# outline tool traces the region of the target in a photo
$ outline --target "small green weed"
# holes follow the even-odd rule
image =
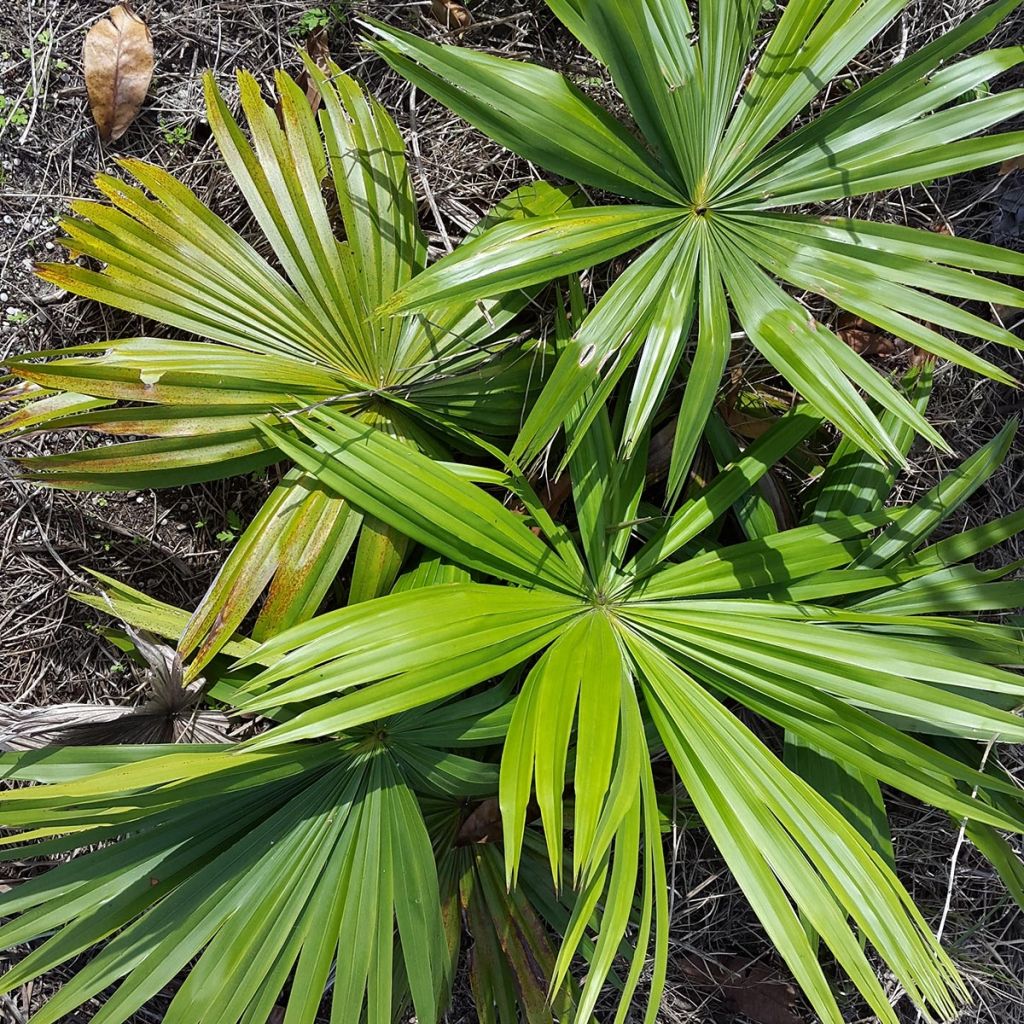
[[[335,25],[343,24],[347,19],[349,6],[347,0],[343,0],[321,7],[313,7],[304,12],[287,32],[290,36],[299,38],[307,36],[318,29],[327,29]]]
[[[17,127],[24,127],[28,122],[28,114],[25,109],[3,93],[0,93],[0,130],[8,126]]]
[[[221,530],[215,535],[217,540],[225,544],[234,542],[242,530],[242,524],[238,514],[234,509],[227,511],[226,520],[226,528]]]
[[[162,120],[159,123],[162,137],[166,144],[175,147],[182,147],[190,140],[191,134],[187,125],[182,123],[171,125]]]

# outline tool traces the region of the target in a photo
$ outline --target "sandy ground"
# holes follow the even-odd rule
[[[135,7],[152,29],[158,67],[142,115],[116,145],[102,147],[89,118],[82,78],[81,45],[87,26],[107,5],[95,0],[8,0],[0,6],[0,355],[142,333],[141,321],[57,291],[32,277],[32,261],[58,258],[56,222],[74,197],[94,197],[91,178],[123,155],[147,159],[169,168],[241,229],[248,216],[216,156],[203,117],[199,74],[210,68],[227,89],[235,67],[245,67],[268,83],[275,66],[296,67],[295,47],[301,43],[315,4],[292,0],[139,0]],[[69,590],[90,585],[84,569],[94,567],[187,608],[198,600],[230,545],[232,532],[260,503],[268,486],[265,480],[242,480],[171,491],[99,496],[52,493],[25,486],[13,477],[8,455],[54,450],[52,440],[36,439],[0,449],[0,700],[45,704],[62,700],[122,700],[136,684],[128,665],[97,634],[97,615],[68,598]],[[892,800],[899,867],[927,918],[941,928],[977,999],[960,1019],[995,1024],[1024,1022],[1024,925],[998,879],[943,816],[896,797]],[[412,148],[425,221],[439,253],[497,199],[531,176],[531,170],[399,80],[359,48],[350,12],[366,12],[426,32],[425,4],[355,3],[325,4],[332,55],[344,68],[369,83],[396,116]],[[682,834],[673,845],[674,970],[659,1020],[670,1024],[744,1021],[721,991],[696,984],[692,964],[705,956],[740,966],[750,977],[775,976],[776,962],[760,929],[707,839],[698,831]],[[987,170],[949,182],[872,198],[853,207],[857,215],[935,228],[989,241],[1017,182]],[[541,0],[475,0],[473,45],[534,60],[568,72],[586,88],[613,103],[599,69],[556,24]],[[961,453],[970,453],[1021,407],[1019,396],[945,367],[938,372],[932,419]],[[882,68],[981,6],[980,0],[919,0],[848,73],[854,79]],[[966,505],[951,528],[960,529],[1018,507],[1024,473],[1024,446],[1019,442],[1001,472]],[[918,450],[900,491],[908,498],[930,487],[947,465],[931,451]],[[1,1024],[21,1022],[61,980],[58,974],[0,1004]],[[1018,15],[1000,31],[1002,44],[1024,42],[1024,16]],[[986,350],[986,355],[1022,376],[1020,354]],[[468,1001],[459,998],[448,1020],[468,1024],[476,1019]],[[159,999],[136,1020],[160,1021]],[[1000,559],[1024,558],[1021,544],[1000,552]],[[850,999],[847,1019],[870,1021]],[[73,1020],[89,1020],[95,1004]],[[887,357],[895,370],[904,356]]]

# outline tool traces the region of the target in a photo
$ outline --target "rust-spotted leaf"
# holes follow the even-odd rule
[[[136,117],[146,96],[153,75],[154,55],[151,34],[145,22],[126,6],[119,4],[109,10],[105,16],[95,23],[86,35],[83,50],[86,85],[92,114],[102,140],[107,143],[118,140]]]

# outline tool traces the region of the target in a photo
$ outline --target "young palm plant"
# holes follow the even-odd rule
[[[248,143],[209,76],[206,81],[208,119],[222,155],[282,269],[283,275],[170,174],[139,161],[121,161],[143,188],[101,174],[96,183],[111,204],[76,202],[77,219],[64,222],[67,248],[106,264],[100,271],[64,264],[43,265],[40,276],[74,292],[202,336],[202,342],[140,337],[94,344],[7,360],[9,372],[26,383],[7,394],[25,403],[0,424],[0,431],[85,430],[150,438],[65,454],[22,460],[30,478],[53,486],[105,490],[171,486],[252,472],[282,458],[255,425],[278,411],[334,400],[363,421],[439,456],[447,450],[443,424],[471,421],[475,431],[492,436],[516,432],[533,365],[528,351],[511,343],[509,322],[529,301],[526,292],[512,291],[495,301],[441,301],[421,315],[382,323],[373,310],[425,269],[426,253],[400,135],[387,113],[334,65],[327,75],[310,62],[307,69],[323,99],[319,129],[303,90],[284,72],[277,75],[280,117],[263,100],[255,78],[239,73],[241,100],[253,141]],[[270,583],[255,634],[264,637],[314,614],[358,535],[350,595],[356,601],[387,592],[401,565],[405,540],[294,470],[287,472],[237,544],[182,638],[181,654],[193,654],[186,676],[194,679]],[[543,185],[514,192],[483,222],[554,212],[569,204],[565,192]]]
[[[666,760],[818,1017],[843,1020],[817,950],[819,938],[884,1024],[898,1020],[867,945],[926,1016],[950,1018],[967,995],[962,980],[895,874],[881,786],[891,787],[953,815],[1023,899],[1024,873],[1000,832],[1024,833],[1024,794],[988,754],[997,742],[1024,741],[1021,629],[969,617],[1021,605],[1024,586],[970,560],[1024,528],[1024,513],[933,543],[933,533],[997,468],[1015,435],[1012,423],[911,507],[885,507],[915,432],[942,442],[925,420],[929,370],[894,389],[772,280],[819,293],[926,350],[1005,380],[998,369],[943,337],[942,326],[1009,344],[1006,332],[932,294],[1024,305],[1024,293],[970,272],[1024,269],[1024,260],[988,246],[897,228],[779,213],[779,207],[855,194],[978,166],[1019,149],[1019,136],[968,138],[1020,109],[1017,92],[947,107],[1024,57],[1019,47],[942,66],[1021,2],[1002,0],[779,141],[772,141],[906,0],[790,0],[748,78],[760,2],[699,0],[699,33],[682,3],[548,0],[551,7],[610,70],[646,142],[550,72],[375,28],[392,64],[513,148],[559,172],[637,202],[582,211],[543,183],[513,195],[465,246],[429,270],[396,126],[337,69],[309,70],[324,99],[319,127],[298,84],[280,74],[279,122],[250,77],[239,77],[252,145],[208,82],[209,123],[282,271],[278,272],[176,180],[144,164],[127,164],[143,188],[100,178],[112,206],[84,204],[67,227],[70,247],[107,265],[43,270],[63,286],[207,338],[203,342],[133,339],[13,361],[24,402],[7,429],[93,429],[148,439],[28,462],[29,476],[67,487],[145,487],[234,475],[287,458],[293,464],[192,616],[110,582],[92,605],[178,645],[167,680],[224,713],[257,717],[247,743],[59,748],[0,757],[3,777],[25,783],[0,800],[0,858],[79,853],[0,897],[0,946],[35,945],[0,982],[3,992],[101,946],[32,1020],[55,1023],[102,993],[101,1024],[118,1024],[182,974],[164,1020],[313,1024],[327,996],[331,1021],[439,1020],[465,933],[481,1021],[590,1022],[611,978],[624,1024],[650,959],[649,1023],[656,1017],[667,970],[669,913],[657,760]],[[514,433],[530,366],[509,339],[511,321],[542,282],[651,242],[588,316],[573,282],[572,317],[557,315],[558,366],[508,458],[485,438]],[[741,451],[711,410],[730,339],[730,303],[747,336],[806,398]],[[797,528],[785,529],[757,488],[821,425],[823,413],[847,432]],[[678,368],[688,375],[669,475],[670,512],[651,504],[648,458],[653,418]],[[517,467],[564,427],[568,478],[564,510],[544,505]],[[348,606],[315,614],[361,528]],[[702,432],[722,472],[680,497]],[[234,631],[267,584],[272,589],[250,640]],[[441,461],[463,444],[503,469]],[[692,316],[700,318],[692,360],[683,359]],[[421,546],[414,569],[398,575],[412,544]],[[642,347],[634,379],[617,385]],[[417,314],[375,320],[378,309]]]
[[[773,465],[821,423],[806,407],[793,411],[634,549],[630,539],[642,516],[645,459],[618,460],[615,433],[603,408],[580,437],[585,401],[566,422],[578,539],[555,521],[520,478],[504,480],[529,513],[520,517],[468,479],[334,409],[316,409],[290,432],[269,428],[274,443],[325,486],[476,578],[405,592],[325,614],[267,641],[238,664],[266,667],[241,687],[237,706],[249,712],[288,708],[294,715],[246,746],[256,752],[339,734],[446,699],[520,665],[532,665],[514,705],[503,750],[499,793],[509,882],[514,884],[533,793],[536,797],[554,880],[564,887],[563,828],[571,820],[571,875],[577,898],[551,982],[561,985],[599,907],[602,919],[575,1014],[586,1021],[630,930],[637,955],[622,985],[618,1021],[625,1018],[650,944],[655,964],[648,1021],[657,1010],[667,957],[666,884],[651,756],[666,750],[697,811],[814,1009],[827,1022],[842,1019],[808,933],[819,934],[881,1021],[897,1020],[857,935],[866,937],[919,1008],[949,1018],[965,995],[964,987],[877,845],[755,736],[725,703],[738,702],[872,783],[883,782],[985,828],[1024,831],[1020,791],[1007,778],[947,752],[927,736],[991,742],[1024,740],[1024,725],[1010,710],[1024,698],[1024,680],[1003,666],[1023,660],[1019,630],[948,616],[947,612],[1013,607],[1023,588],[974,574],[963,562],[1022,528],[1022,515],[925,547],[931,532],[1000,464],[1015,431],[1010,425],[914,506],[843,511],[833,500],[837,489],[867,495],[863,466],[853,475],[845,449],[825,478],[820,521],[735,544],[718,546],[709,532]],[[571,777],[571,814],[563,808],[563,791]]]
[[[1011,332],[938,296],[1022,306],[1024,292],[976,273],[1024,274],[1024,256],[975,242],[899,226],[800,213],[799,206],[927,182],[1020,155],[1024,132],[971,137],[1024,111],[1024,90],[970,98],[976,89],[1022,62],[1024,47],[1009,47],[946,63],[991,31],[1021,0],[997,0],[955,29],[808,119],[803,115],[832,81],[907,5],[908,0],[788,0],[763,46],[755,44],[763,4],[758,0],[699,0],[697,23],[679,0],[548,0],[548,6],[610,74],[637,127],[618,121],[555,71],[454,46],[440,46],[372,21],[373,47],[391,66],[501,144],[554,173],[624,198],[627,203],[568,211],[530,223],[497,226],[397,291],[383,306],[385,312],[422,309],[441,298],[480,298],[567,274],[647,246],[602,298],[563,355],[519,436],[513,456],[530,459],[558,432],[566,408],[590,390],[588,419],[627,369],[641,353],[620,445],[624,456],[633,453],[681,362],[695,315],[699,324],[678,426],[669,483],[672,498],[682,486],[730,351],[730,306],[750,342],[805,398],[862,448],[880,458],[900,458],[868,397],[939,447],[943,439],[903,397],[777,282],[820,296],[923,350],[1006,383],[1008,374],[940,333],[943,327],[991,342],[1019,346]]]

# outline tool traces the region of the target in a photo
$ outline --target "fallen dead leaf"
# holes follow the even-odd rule
[[[838,321],[836,333],[853,351],[861,355],[891,356],[897,351],[897,344],[893,337],[882,332],[872,324],[852,314],[843,314]]]
[[[794,506],[789,498],[786,488],[776,473],[769,471],[758,483],[758,489],[770,508],[780,531],[795,529],[799,524]]]
[[[676,962],[684,975],[693,983],[701,987],[718,989],[731,1012],[745,1016],[758,1024],[807,1024],[806,1018],[797,1012],[798,991],[794,985],[767,966],[749,963],[739,957],[730,957],[722,961],[714,961],[684,954]]]
[[[994,198],[997,212],[992,222],[990,240],[995,244],[1019,250],[1024,236],[1024,174],[1015,168],[1016,173],[1008,173],[1001,181]]]
[[[674,422],[670,422],[653,433],[651,438],[648,451],[648,462],[646,478],[649,485],[666,478],[669,469],[676,427]]]
[[[536,478],[529,481],[539,497],[544,508],[553,519],[557,521],[561,518],[563,507],[570,497],[571,489],[571,482],[568,473],[564,473],[552,481]],[[528,515],[526,505],[520,500],[516,499],[509,506],[511,511],[518,515]],[[540,536],[542,532],[538,524],[530,528],[536,535]]]
[[[310,32],[305,41],[305,49],[316,65],[326,73],[330,74],[331,55],[329,50],[327,30],[323,27],[319,27]],[[315,115],[321,106],[322,98],[315,81],[304,66],[296,80],[305,93],[311,110]],[[283,123],[283,115],[280,98],[275,107],[279,122]]]
[[[997,321],[1000,325],[1009,329],[1015,329],[1024,318],[1024,309],[1014,306],[1010,306],[993,302],[992,309]]]
[[[307,38],[305,45],[307,52],[317,66],[329,74],[331,59],[326,28],[320,27],[311,32]],[[305,87],[307,99],[315,115],[321,104],[321,94],[315,82],[304,68],[300,81]]]
[[[502,828],[499,804],[496,799],[490,798],[479,804],[468,816],[463,823],[456,840],[456,845],[461,846],[500,841],[502,834]]]
[[[1000,166],[999,171],[999,175],[1006,175],[1017,171],[1024,170],[1024,154],[1022,154],[1004,161]]]
[[[723,403],[718,406],[719,413],[733,432],[746,441],[753,441],[758,439],[771,428],[776,421],[772,418],[767,416],[757,416],[734,408],[730,408]]]
[[[454,0],[431,0],[431,12],[434,18],[443,26],[452,31],[465,32],[474,22],[473,16],[467,8]]]
[[[87,33],[83,49],[86,85],[92,114],[103,142],[117,141],[136,117],[146,96],[153,75],[154,61],[152,38],[146,23],[122,3],[108,11]]]

